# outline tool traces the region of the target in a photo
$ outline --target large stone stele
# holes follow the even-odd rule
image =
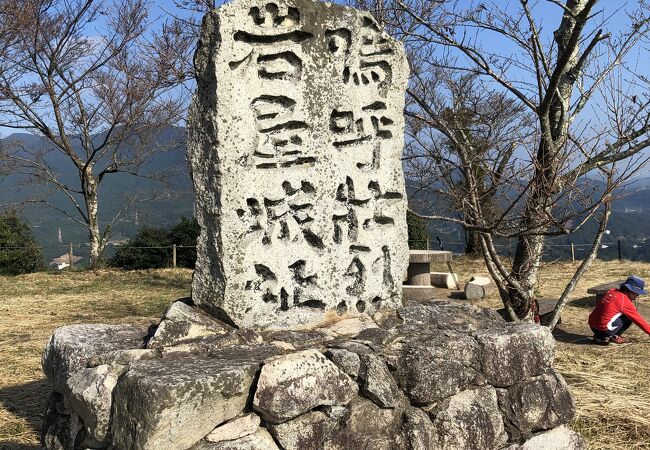
[[[405,216],[406,200],[402,165],[404,92],[409,74],[403,47],[383,32],[370,15],[346,7],[307,0],[236,0],[206,15],[195,60],[198,88],[188,121],[188,157],[192,170],[198,218],[201,228],[191,299],[206,311],[237,326],[282,327],[321,320],[328,311],[372,313],[379,309],[401,306],[401,284],[408,262]]]

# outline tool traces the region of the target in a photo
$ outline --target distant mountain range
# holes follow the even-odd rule
[[[193,213],[193,196],[190,177],[185,160],[185,145],[175,150],[158,154],[145,165],[145,171],[152,173],[174,168],[165,188],[161,183],[120,173],[107,176],[100,189],[100,221],[103,227],[135,196],[156,198],[151,200],[140,201],[122,215],[112,228],[112,241],[119,242],[134,236],[141,226],[169,226],[178,222],[182,216],[191,217]],[[617,241],[621,239],[624,258],[650,261],[650,228],[645,225],[650,223],[650,177],[637,179],[618,192],[620,198],[615,201],[604,248],[600,252],[600,258],[614,258],[618,256]],[[69,242],[76,244],[74,252],[87,260],[87,232],[83,227],[53,209],[43,205],[18,206],[19,213],[31,226],[36,237],[44,247],[43,252],[47,261],[65,253]],[[547,259],[566,259],[570,257],[570,242],[576,244],[576,258],[585,254],[592,239],[596,228],[595,223],[590,223],[573,235],[548,239]],[[16,203],[44,192],[42,187],[22,183],[17,175],[12,174],[4,177],[0,176],[0,204]],[[440,237],[446,248],[461,253],[464,249],[464,236],[461,228],[447,223],[430,223],[428,226],[432,247],[437,248],[436,237]],[[78,174],[68,158],[58,152],[50,152],[48,156],[48,163],[65,182],[74,183]],[[18,143],[34,149],[47,144],[43,139],[29,134],[14,134],[0,140],[0,145],[14,145]],[[59,193],[49,195],[49,200],[58,207],[73,213],[69,200]],[[160,141],[184,139],[185,129],[171,128],[159,136]],[[507,254],[511,247],[509,242],[502,242],[502,251]]]
[[[158,226],[168,226],[177,223],[182,216],[191,217],[193,213],[193,199],[191,182],[185,158],[185,146],[175,150],[159,153],[142,167],[146,173],[171,172],[165,185],[157,181],[122,173],[108,174],[101,183],[99,200],[102,229],[112,220],[115,215],[135,198],[153,198],[139,201],[120,216],[112,228],[111,235],[113,241],[125,240],[135,235],[138,228],[145,225]],[[36,237],[43,246],[44,257],[48,261],[66,252],[68,243],[75,243],[74,253],[84,257],[82,264],[87,261],[88,252],[85,244],[88,240],[87,231],[80,225],[54,209],[42,204],[20,204],[26,199],[35,197],[42,198],[48,188],[32,184],[26,184],[16,173],[4,177],[0,176],[0,205],[15,203],[20,215],[30,224]],[[48,164],[61,180],[74,186],[79,184],[78,173],[67,156],[55,151],[47,154]],[[2,146],[22,145],[31,148],[39,148],[48,144],[44,139],[28,134],[13,134],[0,140]],[[75,216],[75,212],[69,199],[59,192],[48,195],[48,201]],[[162,142],[184,140],[185,129],[171,128],[157,138]],[[59,228],[61,239],[59,243]]]
[[[650,261],[650,227],[645,225],[650,223],[650,177],[641,177],[630,182],[616,192],[608,227],[608,231],[603,240],[603,244],[597,256],[602,259],[618,259],[618,242],[620,241],[622,257],[631,260]],[[597,223],[592,221],[587,223],[576,232],[568,236],[550,237],[546,239],[545,259],[549,261],[556,260],[565,260],[571,258],[571,244],[574,243],[575,257],[578,259],[587,254],[597,229]],[[440,237],[445,248],[461,254],[465,249],[463,227],[444,222],[435,222],[427,224],[431,236],[432,248],[438,248],[435,237]],[[514,241],[510,242],[503,240],[499,242],[499,250],[506,255],[514,250]],[[597,180],[589,179],[589,186],[595,188],[595,192],[601,192],[605,184]],[[439,205],[438,200],[429,198],[420,203],[430,205]]]

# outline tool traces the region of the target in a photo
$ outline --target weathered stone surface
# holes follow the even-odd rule
[[[251,413],[231,420],[217,427],[205,437],[205,440],[209,442],[219,442],[237,439],[257,432],[261,422],[259,417],[256,415]]]
[[[392,330],[387,330],[380,328],[369,328],[362,331],[353,338],[357,341],[362,342],[372,348],[381,348],[396,338],[396,333]]]
[[[143,348],[147,332],[146,327],[123,325],[85,324],[60,327],[53,333],[45,347],[42,359],[42,365],[44,373],[52,383],[55,391],[63,392],[68,378],[76,371],[87,366],[93,356],[117,350]]]
[[[430,272],[430,277],[431,285],[442,288],[450,290],[459,289],[460,284],[459,283],[457,274],[452,273],[448,272]]]
[[[497,395],[495,389],[489,385],[481,388],[465,390],[443,401],[430,412],[434,426],[436,430],[437,444],[433,448],[444,450],[471,449],[494,449],[499,448],[507,442],[507,437],[497,402]]]
[[[92,356],[88,364],[88,367],[94,367],[102,365],[128,365],[133,362],[141,360],[161,358],[161,351],[154,349],[127,349],[125,350],[118,350],[112,351],[98,355]]]
[[[261,330],[260,333],[265,342],[279,341],[288,343],[294,346],[296,350],[300,350],[308,348],[319,348],[326,342],[333,340],[333,337],[321,331],[309,330],[302,331],[280,330]]]
[[[480,331],[476,333],[476,338],[482,349],[482,366],[483,372],[491,385],[498,387],[506,387],[531,377],[539,375],[552,366],[554,351],[554,339],[549,329],[543,326],[527,323],[509,323],[499,328]]]
[[[353,336],[328,337],[325,333],[306,330],[281,331],[238,329],[223,334],[200,337],[160,350],[128,349],[101,351],[66,377],[67,389],[54,396],[44,421],[43,442],[49,449],[100,448],[121,448],[185,450],[310,448],[327,450],[372,449],[504,449],[507,440],[515,443],[508,450],[532,449],[535,442],[550,446],[555,438],[562,446],[546,448],[579,449],[582,441],[567,432],[534,433],[569,422],[575,409],[565,384],[552,368],[552,352],[546,339],[545,329],[531,324],[510,325],[475,307],[442,303],[401,308],[400,315],[383,311],[382,328],[368,328]],[[106,372],[119,361],[130,367],[124,374]],[[243,415],[252,408],[264,415],[264,426],[275,436],[271,438],[254,414]],[[296,352],[301,344],[311,348]]]
[[[86,433],[84,441],[85,446],[93,448],[107,447],[110,442],[109,437],[109,429],[112,401],[112,394],[120,375],[126,370],[126,366],[117,366],[102,365],[92,368],[78,370],[70,377],[65,394],[70,408],[82,418]]]
[[[408,449],[413,450],[429,450],[437,448],[437,438],[436,431],[431,421],[426,413],[420,409],[416,408],[409,408],[404,414],[404,428],[406,439],[408,443]]]
[[[188,358],[168,359],[135,362],[121,378],[114,391],[113,420],[113,447],[123,449],[185,449],[196,443],[218,425],[241,414],[246,404],[253,379],[258,368],[259,363],[243,360]]]
[[[452,260],[453,256],[451,251],[437,250],[409,250],[409,259],[410,263],[419,263],[442,262],[448,262]]]
[[[494,288],[494,284],[491,278],[483,276],[472,276],[470,280],[465,284],[464,291],[465,298],[469,300],[476,300],[485,298]]]
[[[325,405],[345,405],[354,397],[358,390],[357,384],[322,354],[315,350],[305,350],[293,354],[271,358],[264,365],[261,371],[253,401],[253,408],[260,413],[265,420],[271,423],[278,423],[292,419],[318,406]]]
[[[213,357],[217,354],[223,352],[230,353],[235,349],[245,350],[247,354],[257,350],[264,345],[261,337],[256,331],[248,329],[237,329],[225,334],[213,335],[186,341],[170,347],[162,347],[161,352],[163,357],[171,357],[175,358],[185,356],[196,356],[200,355]],[[275,354],[279,353],[276,348]]]
[[[361,382],[361,391],[364,395],[382,408],[394,408],[399,406],[404,403],[406,399],[394,380],[385,363],[381,358],[375,355],[365,355],[360,357],[361,363],[359,373],[359,378]]]
[[[198,88],[188,120],[188,159],[192,169],[198,220],[201,226],[192,291],[193,301],[212,314],[225,317],[240,326],[288,326],[322,319],[328,311],[371,314],[378,309],[401,305],[401,282],[409,261],[405,220],[406,200],[402,167],[404,94],[409,70],[402,46],[381,30],[371,15],[347,7],[304,0],[272,2],[236,0],[206,16],[195,60]]]
[[[181,301],[177,301],[172,303],[164,315],[155,333],[146,346],[149,348],[159,348],[176,345],[199,338],[216,335],[223,335],[232,331],[232,327],[214,318],[198,308],[189,305]]]
[[[425,328],[447,330],[453,330],[461,332],[469,332],[481,330],[490,330],[506,323],[500,315],[494,311],[469,304],[452,303],[444,301],[437,301],[411,305],[399,309],[398,314],[404,321],[404,327],[420,329]]]
[[[552,373],[532,378],[514,385],[507,389],[497,389],[500,408],[504,416],[506,429],[510,437],[510,441],[519,441],[537,431],[551,429],[571,421],[575,413],[575,405],[564,379],[558,374]]]
[[[378,327],[376,323],[369,317],[363,316],[357,316],[343,319],[323,329],[327,333],[335,337],[342,336],[351,336],[356,335],[361,332],[368,329],[377,329]]]
[[[284,423],[275,425],[270,425],[269,429],[271,433],[284,450],[322,449],[326,441],[330,439],[330,435],[336,426],[337,422],[318,410],[304,414],[294,419]]]
[[[82,426],[77,415],[65,406],[63,395],[57,392],[52,392],[45,411],[41,433],[41,444],[46,448],[52,450],[73,450],[77,447],[74,445],[84,438],[80,433]]]
[[[506,450],[587,450],[588,447],[580,435],[566,426],[561,426],[552,430],[541,433],[534,436],[521,445],[513,445]]]
[[[399,385],[412,401],[418,404],[426,404],[433,403],[457,393],[471,386],[485,383],[480,370],[480,348],[475,340],[467,335],[451,331],[441,331],[435,334],[425,333],[411,333],[389,345],[385,350],[386,356],[390,365],[395,368],[394,374]]]
[[[190,448],[189,450],[280,450],[271,436],[266,429],[260,427],[253,433],[234,440],[224,441],[214,443],[203,441]]]
[[[344,349],[333,348],[326,350],[325,355],[341,369],[341,370],[354,379],[358,377],[361,364],[359,356],[357,354]]]
[[[406,439],[402,427],[402,410],[381,408],[372,402],[362,398],[357,398],[349,404],[349,409],[342,425],[331,435],[331,439],[325,443],[324,448],[330,450],[367,449],[382,450],[407,449]]]
[[[403,297],[403,301],[405,305],[410,305],[415,303],[426,302],[441,297],[440,291],[437,288],[430,285],[402,285]],[[427,272],[428,274],[428,267]]]

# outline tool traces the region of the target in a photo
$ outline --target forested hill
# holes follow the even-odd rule
[[[650,261],[650,176],[634,180],[616,192],[608,227],[608,232],[604,237],[602,247],[599,251],[599,257],[605,259],[618,259],[618,241],[621,243],[622,258],[631,260]],[[567,259],[571,257],[571,244],[574,244],[575,257],[579,258],[587,253],[597,229],[597,224],[592,220],[572,235],[546,238],[545,260]],[[459,253],[464,251],[465,237],[461,227],[449,223],[435,222],[429,224],[428,229],[431,237],[430,246],[437,248],[436,237],[440,237],[443,242],[444,248]],[[440,199],[430,197],[415,203],[419,205],[434,205],[434,211],[439,212],[445,208]],[[507,254],[513,250],[515,242],[500,240],[498,244],[500,252]],[[589,186],[596,186],[597,193],[599,181],[589,179]],[[414,188],[407,187],[410,199],[414,197]],[[431,208],[421,207],[423,213],[431,213]]]
[[[123,213],[114,224],[111,233],[113,240],[121,240],[133,236],[138,228],[144,225],[165,226],[177,223],[181,216],[191,217],[193,212],[193,201],[191,183],[185,159],[185,146],[173,150],[159,153],[144,164],[142,170],[148,174],[168,173],[165,183],[124,173],[108,174],[100,186],[100,211],[99,218],[103,228],[110,223],[115,215],[126,206],[138,199],[133,206]],[[47,206],[40,204],[20,205],[26,199],[47,197],[49,202],[78,218],[70,201],[62,193],[45,186],[33,184],[15,172],[5,176],[0,176],[0,204],[16,203],[20,215],[29,222],[35,235],[44,247],[44,256],[49,260],[66,252],[67,243],[82,244],[75,248],[75,253],[87,258],[87,250],[84,245],[88,240],[87,233],[83,227],[61,213]],[[56,151],[47,152],[46,160],[59,179],[73,186],[79,185],[77,172],[68,157]],[[44,139],[28,134],[13,134],[0,140],[0,145],[15,148],[22,146],[33,149],[46,148],[47,143]],[[166,142],[184,141],[185,129],[173,128],[167,130],[157,138],[162,148]],[[61,244],[58,239],[61,228]]]
[[[160,153],[143,167],[147,173],[158,173],[172,168],[166,184],[121,173],[108,175],[100,190],[100,221],[104,227],[116,214],[136,197],[145,198],[126,211],[114,225],[111,233],[113,241],[119,241],[133,236],[139,227],[146,225],[159,226],[168,226],[178,222],[182,216],[191,217],[193,213],[193,201],[191,183],[185,160],[185,147],[181,146],[175,150]],[[600,252],[600,257],[613,258],[618,256],[617,240],[622,242],[623,256],[628,259],[650,261],[650,204],[650,178],[639,178],[617,194],[621,197],[615,201],[609,227],[610,233],[605,236],[604,248]],[[83,244],[74,251],[84,257],[88,253],[83,243],[88,242],[87,234],[83,227],[51,208],[41,205],[18,206],[20,214],[30,223],[37,238],[43,245],[45,257],[49,260],[66,252],[67,243]],[[570,242],[575,244],[576,258],[585,254],[596,228],[595,224],[588,224],[574,235],[548,239],[547,259],[570,258]],[[41,197],[48,191],[42,186],[26,183],[16,174],[0,177],[0,204],[18,203],[27,198]],[[443,223],[431,223],[428,228],[433,248],[437,236],[441,237],[446,248],[461,253],[464,248],[464,235],[459,227]],[[72,184],[78,181],[76,171],[69,159],[58,152],[48,152],[47,162],[56,172],[60,179]],[[13,134],[0,140],[0,146],[22,145],[34,149],[47,144],[44,140],[29,134]],[[47,198],[56,206],[74,214],[70,202],[62,194],[54,192]],[[183,139],[185,129],[173,128],[158,136],[161,142]],[[511,247],[509,242],[501,242],[503,252],[507,253]],[[437,199],[429,199],[428,203],[436,203]],[[58,241],[60,228],[62,242]]]

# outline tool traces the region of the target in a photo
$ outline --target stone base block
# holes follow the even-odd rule
[[[333,332],[345,321],[323,324],[317,329],[284,331],[235,329],[210,321],[197,328],[199,309],[187,302],[170,307],[160,326],[142,339],[141,328],[112,328],[102,325],[62,327],[54,333],[45,352],[44,368],[55,389],[45,415],[42,442],[47,449],[68,450],[79,448],[194,450],[258,449],[284,450],[409,449],[508,449],[551,448],[559,450],[582,450],[580,436],[563,426],[573,418],[575,407],[565,383],[552,366],[553,340],[547,328],[529,324],[508,324],[495,313],[472,305],[443,302],[418,303],[375,315],[362,327],[343,327],[349,333]],[[135,349],[124,349],[129,342]]]
[[[434,299],[439,295],[437,290],[434,286],[411,285],[403,285],[403,301],[405,304],[412,303],[417,303]]]

